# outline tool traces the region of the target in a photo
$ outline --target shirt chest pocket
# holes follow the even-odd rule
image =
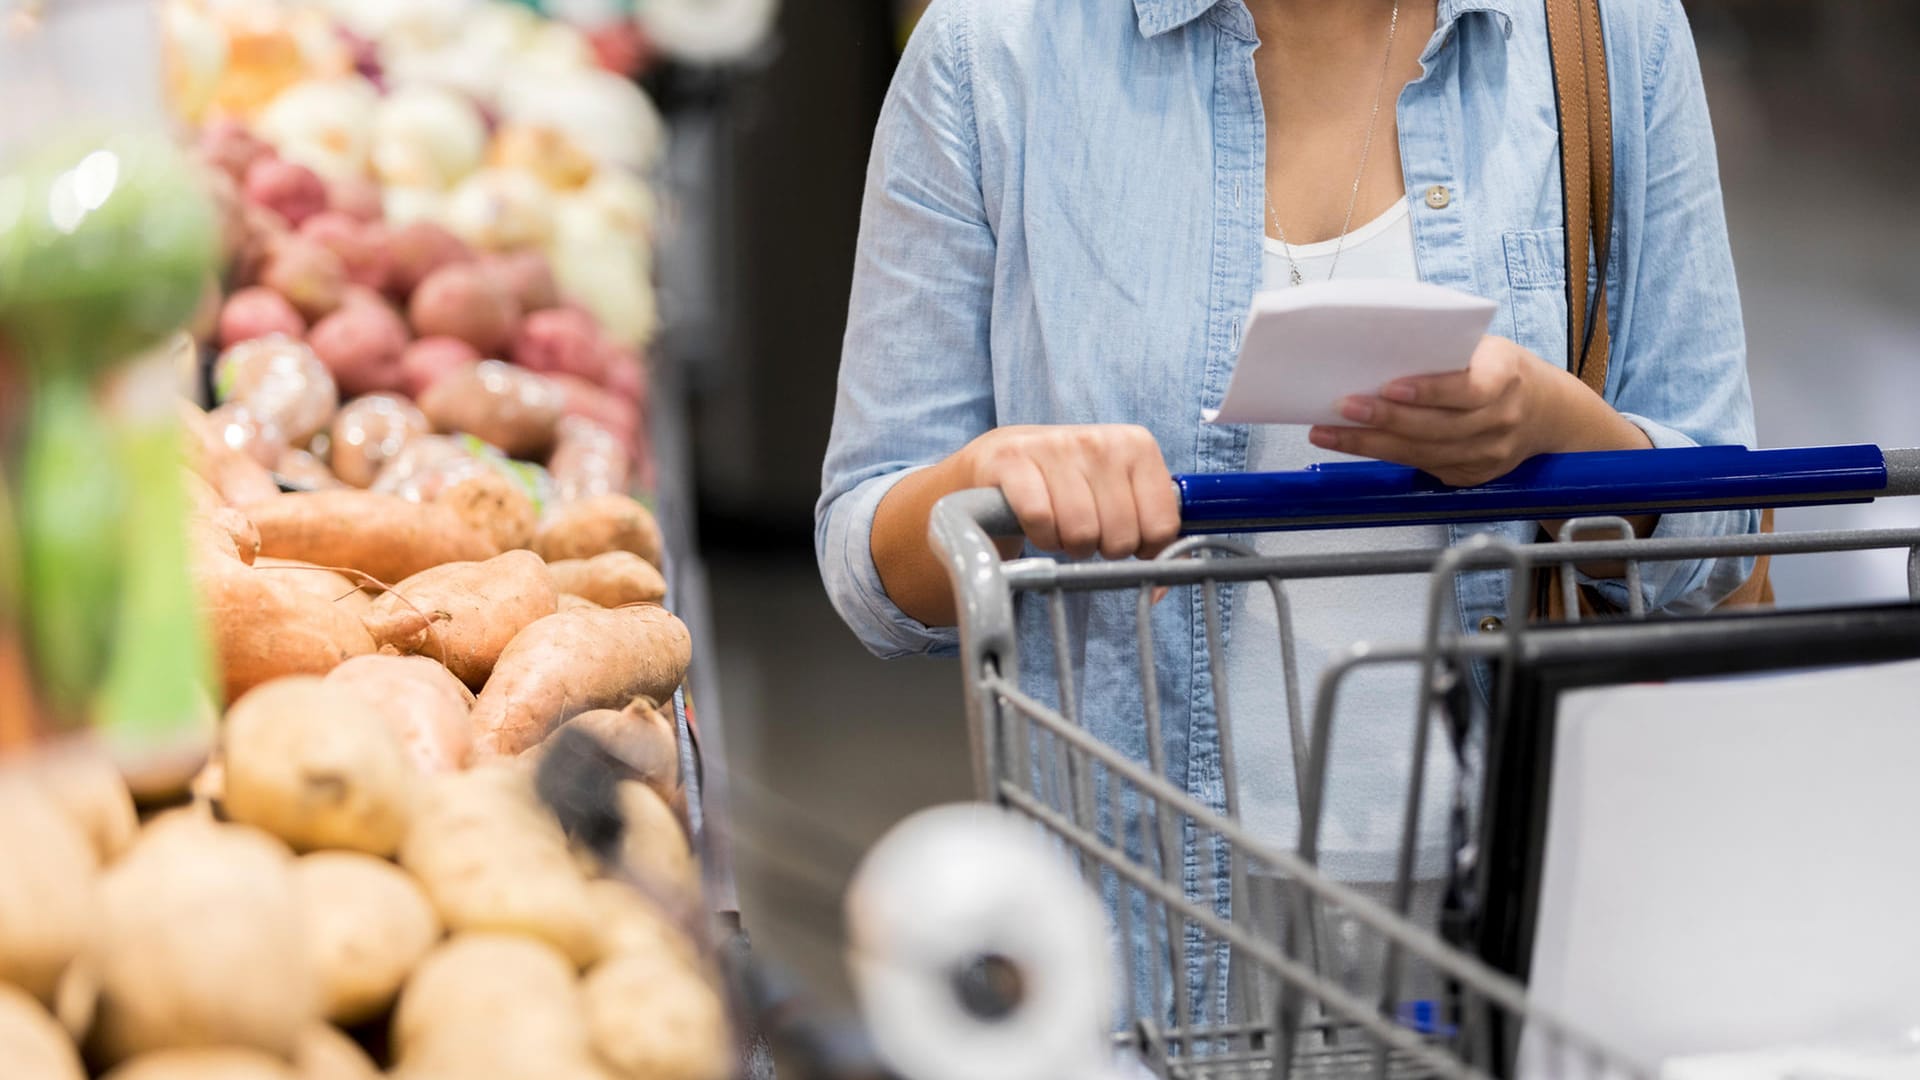
[[[1568,354],[1567,276],[1565,262],[1565,230],[1561,228],[1506,231],[1503,236],[1508,285],[1507,326],[1505,331],[1510,338],[1549,362],[1564,364]],[[1618,303],[1621,295],[1619,272],[1619,237],[1616,230],[1610,249],[1608,291],[1610,305]],[[1589,252],[1589,290],[1597,278]]]

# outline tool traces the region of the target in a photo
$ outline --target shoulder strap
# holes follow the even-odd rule
[[[1604,393],[1610,350],[1607,305],[1606,270],[1610,254],[1613,190],[1613,147],[1610,92],[1599,0],[1545,0],[1557,108],[1560,122],[1563,193],[1565,217],[1569,327],[1569,368],[1597,393]],[[1589,254],[1600,273],[1589,305]]]

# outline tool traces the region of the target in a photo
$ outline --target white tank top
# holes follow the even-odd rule
[[[1323,865],[1338,877],[1357,882],[1390,880],[1410,774],[1417,676],[1411,665],[1359,670],[1343,681],[1338,701],[1320,841]],[[1241,818],[1256,833],[1290,848],[1297,840],[1299,817],[1275,608],[1269,590],[1262,584],[1238,589],[1227,649],[1227,673]],[[1356,642],[1417,643],[1423,635],[1428,592],[1425,575],[1294,581],[1286,587],[1294,622],[1303,714],[1309,733],[1321,670]],[[1384,214],[1337,241],[1292,246],[1304,282],[1326,281],[1332,269],[1339,278],[1418,278],[1409,205],[1404,198]],[[1438,548],[1450,541],[1444,526],[1260,534],[1249,539],[1261,555]],[[1295,471],[1315,462],[1358,459],[1313,447],[1302,426],[1253,425],[1247,467],[1249,471]],[[1437,873],[1445,841],[1443,809],[1451,786],[1451,768],[1429,768],[1422,818],[1421,872]],[[1279,240],[1265,239],[1264,288],[1289,288],[1291,265]],[[1429,744],[1434,762],[1448,757],[1443,739]]]

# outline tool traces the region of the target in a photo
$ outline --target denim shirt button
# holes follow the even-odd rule
[[[1494,633],[1504,629],[1504,621],[1496,616],[1489,615],[1482,618],[1478,621],[1478,629],[1483,633]]]
[[[1425,197],[1426,204],[1430,209],[1439,210],[1447,208],[1451,202],[1451,193],[1445,185],[1433,185],[1426,190]]]

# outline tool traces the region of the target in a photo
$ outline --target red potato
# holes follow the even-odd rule
[[[523,312],[535,312],[555,307],[561,302],[550,262],[545,255],[537,251],[520,251],[509,253],[490,253],[481,257],[480,266],[491,274],[514,296]]]
[[[259,282],[285,297],[308,320],[318,320],[340,306],[347,283],[346,266],[339,256],[315,240],[295,233],[273,239],[265,263],[260,272]]]
[[[488,360],[445,375],[430,386],[418,404],[439,432],[466,432],[512,456],[525,458],[542,454],[554,444],[564,401],[560,390],[547,378],[498,361]]]
[[[629,453],[618,437],[597,423],[581,416],[568,416],[560,422],[555,450],[547,462],[558,496],[564,502],[596,495],[623,494],[630,489]]]
[[[248,165],[243,179],[242,194],[250,202],[276,211],[291,225],[296,227],[307,218],[327,209],[328,197],[324,183],[319,176],[305,166],[271,157],[258,157]]]
[[[363,222],[380,222],[384,217],[382,191],[379,185],[371,179],[360,176],[343,176],[334,179],[328,183],[329,209]]]
[[[330,459],[334,473],[349,486],[365,488],[372,484],[383,467],[400,453],[410,439],[430,433],[431,427],[425,417],[412,402],[393,394],[372,394],[352,400],[337,413],[332,427]]]
[[[424,774],[455,772],[464,768],[469,760],[472,738],[468,716],[474,699],[472,692],[440,662],[427,656],[368,655],[348,660],[332,670],[324,680],[358,695],[386,719],[414,767]]]
[[[521,313],[516,299],[498,280],[477,265],[456,264],[434,271],[416,288],[409,301],[409,318],[419,336],[450,336],[465,341],[488,357],[502,356],[511,343]]]
[[[249,515],[261,532],[261,554],[357,570],[389,585],[446,562],[486,560],[499,553],[485,536],[470,528],[452,509],[430,503],[412,503],[395,496],[351,489],[286,495],[249,508]]]
[[[391,272],[391,254],[386,228],[379,223],[363,221],[339,211],[326,211],[309,217],[299,228],[299,234],[321,244],[341,259],[349,282],[377,290],[384,288]]]
[[[655,605],[557,613],[529,624],[501,654],[472,711],[476,758],[516,755],[546,738],[556,726],[576,713],[593,709],[622,707],[637,697],[668,700],[684,679],[692,648],[687,628],[674,615]]]
[[[417,221],[392,231],[389,238],[392,264],[388,286],[393,295],[403,298],[408,296],[429,276],[442,267],[472,261],[473,253],[465,243],[443,226],[427,221]]]
[[[208,124],[201,130],[198,140],[198,152],[201,160],[225,173],[236,183],[243,182],[255,160],[275,158],[275,153],[270,145],[256,136],[237,120],[223,119]]]
[[[466,342],[456,338],[440,336],[421,338],[410,345],[402,354],[401,363],[402,390],[417,401],[432,384],[444,375],[479,362],[482,358],[479,352]]]
[[[242,202],[239,213],[240,233],[228,256],[227,279],[230,288],[239,288],[258,283],[274,245],[291,231],[285,220],[272,209]]]
[[[419,654],[438,660],[469,687],[482,688],[503,651],[527,625],[557,612],[557,592],[543,562],[529,551],[511,551],[486,561],[444,564],[406,579],[375,600],[365,624],[379,645],[402,653]]]
[[[630,455],[637,446],[640,432],[640,415],[635,405],[580,377],[564,374],[549,375],[564,397],[563,410],[566,415],[586,418],[613,434]]]
[[[275,334],[297,339],[305,335],[307,322],[286,299],[268,288],[253,286],[236,291],[221,308],[218,318],[217,341],[223,349],[238,343]]]
[[[603,384],[609,392],[644,409],[646,398],[646,376],[643,362],[632,350],[613,342],[602,341],[603,358],[606,374]]]
[[[662,564],[662,539],[658,525],[651,512],[637,501],[625,495],[612,494],[595,496],[560,504],[548,513],[536,534],[533,550],[549,562],[567,559],[584,559],[610,551],[630,551],[659,568]]]
[[[522,322],[512,344],[511,357],[515,363],[532,370],[550,374],[567,374],[597,383],[606,376],[605,356],[600,343],[599,328],[590,315],[573,308],[553,308],[530,313]]]
[[[342,392],[349,396],[395,390],[403,385],[400,362],[408,342],[406,323],[383,303],[365,302],[343,307],[317,322],[309,335],[309,344],[333,375]]]

